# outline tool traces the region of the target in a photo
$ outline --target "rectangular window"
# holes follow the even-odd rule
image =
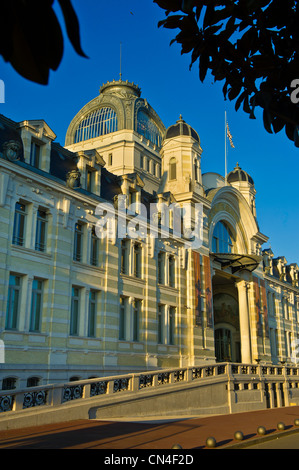
[[[129,241],[127,240],[122,240],[121,245],[121,273],[124,274],[129,274]]]
[[[141,302],[140,300],[136,300],[134,301],[133,312],[133,341],[139,341],[139,327],[141,308]]]
[[[35,248],[35,250],[42,252],[45,252],[46,248],[46,244],[47,224],[47,216],[46,212],[39,209],[37,213],[36,237]]]
[[[76,287],[72,288],[71,309],[70,330],[70,335],[74,336],[78,336],[79,332],[79,325],[80,305],[80,289]]]
[[[174,338],[175,320],[175,316],[176,308],[174,307],[170,307],[169,310],[169,319],[168,326],[169,331],[168,338],[169,344],[173,345],[174,343]]]
[[[25,224],[27,211],[26,210],[26,205],[19,202],[17,202],[15,208],[14,224],[13,233],[13,241],[12,239],[13,244],[20,246],[24,246],[25,236]]]
[[[30,331],[33,332],[39,332],[41,327],[42,307],[43,282],[41,280],[35,279],[33,280],[32,289],[31,314],[30,317]]]
[[[142,272],[142,249],[140,244],[138,243],[137,242],[134,246],[134,273],[135,277],[140,278],[141,278]]]
[[[164,312],[165,306],[163,305],[159,305],[158,308],[157,328],[157,340],[158,344],[163,344],[164,342],[164,329],[163,325],[164,321]]]
[[[32,142],[31,145],[30,161],[30,165],[31,165],[36,168],[40,168],[41,147],[41,146],[36,143],[37,142]]]
[[[112,166],[113,162],[113,156],[111,152],[108,156],[108,165],[111,166]]]
[[[119,322],[119,340],[125,340],[126,338],[126,300],[124,297],[120,297],[120,303]]]
[[[165,268],[164,263],[165,257],[164,253],[160,252],[158,255],[158,283],[160,284],[164,284],[165,280]]]
[[[143,169],[144,169],[144,158],[141,154],[140,159],[140,168]]]
[[[175,180],[177,177],[177,165],[176,160],[175,158],[171,158],[169,164],[169,180]]]
[[[82,252],[83,232],[83,228],[82,224],[76,223],[75,228],[74,244],[74,248],[73,259],[76,261],[82,261]]]
[[[99,240],[96,234],[95,228],[93,225],[91,233],[91,241],[90,260],[90,264],[93,266],[98,266],[99,248]]]
[[[20,300],[21,278],[15,275],[10,275],[9,281],[8,296],[7,310],[6,317],[6,323],[5,328],[11,330],[16,330],[18,326],[18,320],[20,304]]]
[[[93,186],[93,172],[92,170],[87,168],[86,173],[86,189],[88,192],[92,192]]]
[[[172,256],[170,256],[169,259],[169,286],[171,287],[175,287],[175,258]]]
[[[97,305],[97,293],[95,290],[91,290],[89,294],[89,307],[88,328],[88,336],[91,337],[96,337],[96,325]]]

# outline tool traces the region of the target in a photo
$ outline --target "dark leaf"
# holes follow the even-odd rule
[[[228,97],[231,102],[233,100],[240,94],[242,86],[240,85],[234,85],[236,86],[232,86],[228,93]]]
[[[235,107],[235,109],[237,112],[240,107],[246,95],[246,94],[245,90],[243,93],[241,93],[236,102]]]
[[[80,38],[80,31],[78,19],[70,0],[58,0],[62,10],[67,31],[68,36],[75,50],[80,56],[87,57],[83,51],[81,47]]]
[[[200,80],[203,82],[206,76],[208,70],[209,62],[209,57],[206,53],[202,53],[201,57],[200,55],[199,73]]]
[[[175,29],[180,27],[180,23],[182,18],[182,15],[173,15],[159,22],[158,23],[158,27],[160,27],[162,26],[168,29]]]
[[[268,109],[266,107],[263,112],[263,118],[264,126],[267,132],[271,134],[273,133],[271,123],[272,125],[272,120],[271,115]]]

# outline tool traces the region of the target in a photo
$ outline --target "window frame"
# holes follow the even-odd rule
[[[142,307],[142,300],[138,299],[134,299],[133,308],[132,330],[132,341],[137,342],[140,340],[140,319]]]
[[[119,340],[122,341],[126,341],[127,325],[126,326],[127,308],[127,297],[123,296],[120,296],[119,318]]]
[[[18,329],[19,318],[20,310],[21,295],[22,281],[22,277],[16,274],[11,273],[9,277],[8,293],[7,300],[5,327],[6,330],[17,331]],[[19,284],[12,284],[11,281],[12,278],[18,279]],[[16,308],[15,305],[15,296],[16,294],[17,301]]]
[[[129,255],[129,244],[130,240],[126,239],[122,239],[121,241],[120,250],[120,254],[121,258],[120,263],[121,264],[120,269],[121,274],[128,275],[129,275],[129,264],[130,266],[129,260],[130,256]]]
[[[169,306],[168,319],[168,344],[170,345],[174,345],[175,343],[175,326],[176,310],[177,310],[175,306]]]
[[[14,220],[13,233],[12,240],[12,244],[18,246],[25,246],[26,224],[28,212],[28,208],[27,204],[17,201],[15,205]],[[22,211],[22,207],[24,208]]]
[[[42,209],[42,208],[37,209],[36,229],[35,246],[35,250],[41,252],[45,252],[47,247],[47,236],[48,220],[48,216],[47,211]],[[39,214],[44,214],[44,217],[43,217]]]
[[[91,266],[95,266],[95,267],[99,266],[99,238],[98,238],[96,233],[95,226],[93,226],[91,230],[90,239],[91,244],[90,245],[90,257],[89,261]]]
[[[227,223],[223,220],[219,220],[216,224],[213,231],[212,240],[212,253],[225,253],[229,254],[234,253],[235,242],[235,238],[230,228]]]
[[[135,278],[141,279],[142,277],[142,245],[140,244],[141,243],[135,242],[133,248],[133,274]]]
[[[172,181],[177,180],[177,161],[175,157],[171,157],[169,161],[169,181]]]
[[[110,106],[103,106],[93,111],[84,117],[77,126],[75,131],[74,138],[74,144],[82,142],[99,137],[118,131],[118,117],[116,112],[114,108]]]
[[[80,312],[81,292],[81,288],[76,286],[72,286],[71,304],[70,321],[70,336],[79,336],[80,318]]]
[[[91,338],[96,338],[97,318],[97,309],[98,293],[95,289],[91,289],[89,293],[88,308],[88,337]]]
[[[172,255],[170,255],[168,259],[168,272],[169,286],[175,288],[176,286],[176,261],[174,256]]]
[[[42,168],[41,167],[42,151],[42,145],[34,140],[31,141],[30,156],[30,165],[35,168],[38,169]]]
[[[30,313],[30,319],[29,332],[40,332],[41,330],[42,313],[43,305],[43,298],[44,284],[43,280],[38,278],[34,278],[32,284],[31,304]],[[35,287],[33,286],[36,281],[37,286]],[[36,302],[39,297],[39,303]],[[38,306],[38,312],[37,309],[37,304]]]
[[[82,262],[83,254],[83,239],[84,233],[83,231],[84,227],[82,223],[78,222],[76,222],[75,226],[74,239],[73,260],[78,262]],[[80,230],[78,229],[80,226]]]

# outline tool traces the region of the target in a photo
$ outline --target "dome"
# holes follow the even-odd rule
[[[230,172],[227,177],[227,182],[230,183],[239,182],[243,182],[241,181],[247,182],[252,185],[254,185],[254,182],[251,176],[243,170],[241,168],[238,163],[237,164],[233,171]]]
[[[165,139],[168,139],[173,138],[179,136],[190,136],[200,144],[200,140],[198,135],[196,131],[182,119],[182,118],[181,114],[180,117],[176,124],[173,125],[168,128],[166,132]]]
[[[73,119],[68,128],[65,143],[67,147],[80,144],[88,141],[93,146],[92,140],[97,139],[124,129],[137,132],[145,143],[157,148],[161,147],[163,138],[165,133],[165,127],[158,115],[155,111],[145,99],[141,97],[141,88],[132,82],[127,81],[120,79],[111,81],[104,84],[100,87],[100,94],[84,106]]]
[[[103,84],[100,88],[100,93],[102,94],[109,93],[113,94],[114,93],[122,93],[125,97],[125,93],[128,95],[132,95],[138,97],[142,96],[141,95],[141,88],[133,82],[132,83],[127,80],[125,81],[121,80],[116,81],[114,80],[110,82],[109,81],[105,84]]]

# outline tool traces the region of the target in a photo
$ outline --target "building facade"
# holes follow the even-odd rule
[[[221,362],[262,363],[295,363],[299,332],[298,313],[299,292],[297,263],[288,264],[284,257],[276,258],[267,246],[268,238],[259,231],[255,203],[256,193],[253,178],[238,166],[224,178],[218,174],[201,172],[202,150],[198,133],[181,118],[167,130],[136,84],[121,80],[103,84],[97,97],[81,109],[69,125],[64,147],[55,142],[56,135],[43,120],[16,123],[0,115],[0,338],[1,342],[0,385],[3,390],[115,374]],[[200,219],[200,244],[194,244],[194,229]],[[190,207],[190,216],[182,222],[182,207]]]

